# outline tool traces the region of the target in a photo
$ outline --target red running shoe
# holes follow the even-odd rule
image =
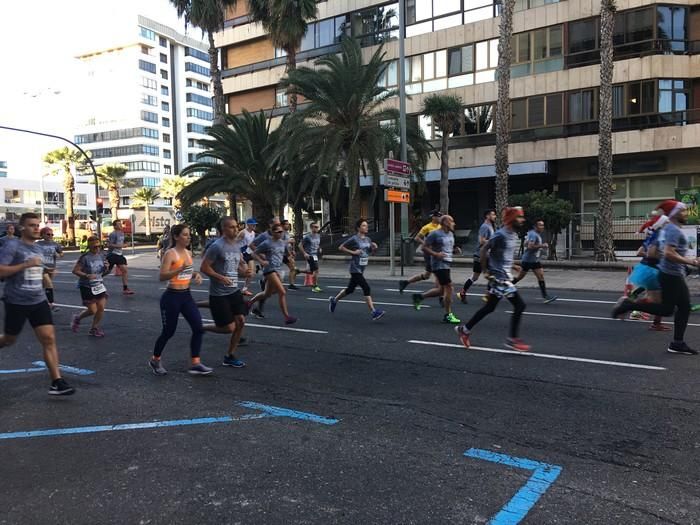
[[[518,338],[507,338],[505,345],[507,348],[521,352],[526,352],[530,350],[531,346],[525,343],[522,339]]]
[[[664,331],[669,331],[673,329],[669,326],[665,324],[661,323],[652,323],[649,327],[650,332],[651,331],[659,331],[663,332]]]
[[[459,325],[454,328],[455,332],[458,336],[461,342],[465,348],[470,348],[470,332],[465,325]]]

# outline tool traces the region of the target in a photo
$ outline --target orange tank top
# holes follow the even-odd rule
[[[169,285],[180,288],[189,287],[193,274],[193,268],[192,261],[189,259],[189,263],[176,275],[169,280]],[[180,257],[171,263],[170,269],[171,271],[176,268],[180,268],[183,264],[187,262],[185,258]]]

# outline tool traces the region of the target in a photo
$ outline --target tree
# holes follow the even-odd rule
[[[54,173],[61,173],[63,177],[65,212],[65,216],[67,223],[67,240],[70,245],[75,245],[75,216],[74,212],[75,192],[75,182],[72,170],[81,171],[86,168],[86,161],[84,156],[77,150],[66,146],[49,152],[43,156],[43,160]]]
[[[160,193],[162,197],[168,198],[172,199],[172,205],[175,210],[180,211],[182,207],[182,203],[179,197],[180,192],[188,185],[192,183],[195,179],[190,177],[176,176],[162,178],[160,189]]]
[[[108,190],[111,212],[112,220],[116,220],[120,201],[120,188],[127,187],[129,182],[125,177],[128,171],[127,165],[119,164],[106,164],[98,167],[96,171],[100,185]]]
[[[145,211],[146,234],[150,239],[151,233],[150,207],[153,203],[153,202],[159,195],[158,191],[153,188],[144,187],[135,191],[132,195],[132,207],[143,207]]]
[[[207,231],[214,227],[221,217],[219,211],[215,208],[205,206],[193,205],[187,207],[183,213],[183,220],[198,236],[202,247],[203,247]]]
[[[238,0],[169,0],[176,9],[179,17],[184,17],[186,27],[190,24],[201,29],[203,34],[207,35],[209,46],[208,50],[213,91],[213,103],[214,123],[222,124],[226,113],[225,102],[219,65],[219,53],[214,40],[214,34],[223,29],[226,12],[228,8],[234,8]]]
[[[550,233],[550,242],[549,259],[556,259],[556,248],[558,235],[570,224],[574,211],[573,202],[559,198],[553,193],[551,193],[546,190],[539,191],[534,190],[525,194],[513,195],[510,199],[511,204],[515,206],[523,206],[527,222],[532,225],[538,220],[544,220],[546,230]]]
[[[422,114],[432,119],[432,123],[437,127],[441,134],[441,164],[440,169],[441,173],[440,184],[440,209],[445,213],[449,213],[449,162],[448,147],[450,134],[454,132],[455,128],[459,123],[463,113],[461,97],[453,95],[447,95],[433,94],[425,98],[423,103]]]
[[[616,8],[614,0],[601,0],[601,7],[600,30],[601,36],[600,53],[601,57],[600,72],[599,129],[599,162],[598,187],[599,201],[594,250],[596,261],[612,261],[616,259],[614,247],[613,228],[613,209],[612,198],[614,193],[613,184],[612,115],[612,86],[614,65],[613,58],[613,49],[614,15]]]
[[[496,180],[496,207],[499,218],[501,212],[508,204],[508,188],[509,168],[508,149],[511,137],[511,107],[509,90],[510,78],[510,71],[512,59],[512,38],[513,28],[512,23],[515,0],[503,0],[499,32],[497,78],[498,94],[496,108],[496,141],[495,158]]]
[[[318,18],[317,0],[248,0],[251,18],[255,21],[260,22],[265,30],[269,33],[272,43],[275,47],[280,48],[286,53],[286,74],[296,69],[296,54],[301,45],[301,41],[307,31],[309,21]],[[297,108],[297,94],[288,88],[287,92],[290,111],[295,112]]]

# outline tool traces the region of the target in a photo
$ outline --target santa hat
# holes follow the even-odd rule
[[[687,206],[682,202],[672,199],[667,199],[657,206],[657,209],[661,209],[668,218],[671,219],[679,212],[687,208]]]
[[[639,233],[643,233],[649,231],[655,231],[660,229],[668,223],[670,218],[663,214],[659,214],[654,216],[640,227]]]
[[[506,226],[510,226],[514,222],[517,217],[524,217],[524,212],[522,207],[518,206],[514,207],[507,207],[503,210],[502,215],[502,221]]]

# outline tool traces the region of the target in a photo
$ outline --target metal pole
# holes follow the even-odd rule
[[[395,243],[395,207],[394,203],[390,202],[389,205],[389,227],[390,237],[389,241],[390,249],[389,247],[390,270],[390,275],[393,276],[395,275],[394,257]]]
[[[399,0],[399,66],[398,71],[399,77],[400,129],[401,155],[400,160],[404,162],[408,161],[407,149],[406,126],[406,113],[405,58],[405,29],[406,23],[405,19],[406,13],[405,0]],[[403,203],[400,205],[401,227],[401,233],[405,236],[409,236],[408,209],[408,204]]]
[[[136,222],[135,213],[132,212],[131,219],[131,241],[132,255],[136,254],[135,253],[135,245],[134,240],[135,226]]]
[[[40,180],[41,203],[41,222],[42,226],[46,226],[45,211],[44,180],[45,175],[42,172]]]

